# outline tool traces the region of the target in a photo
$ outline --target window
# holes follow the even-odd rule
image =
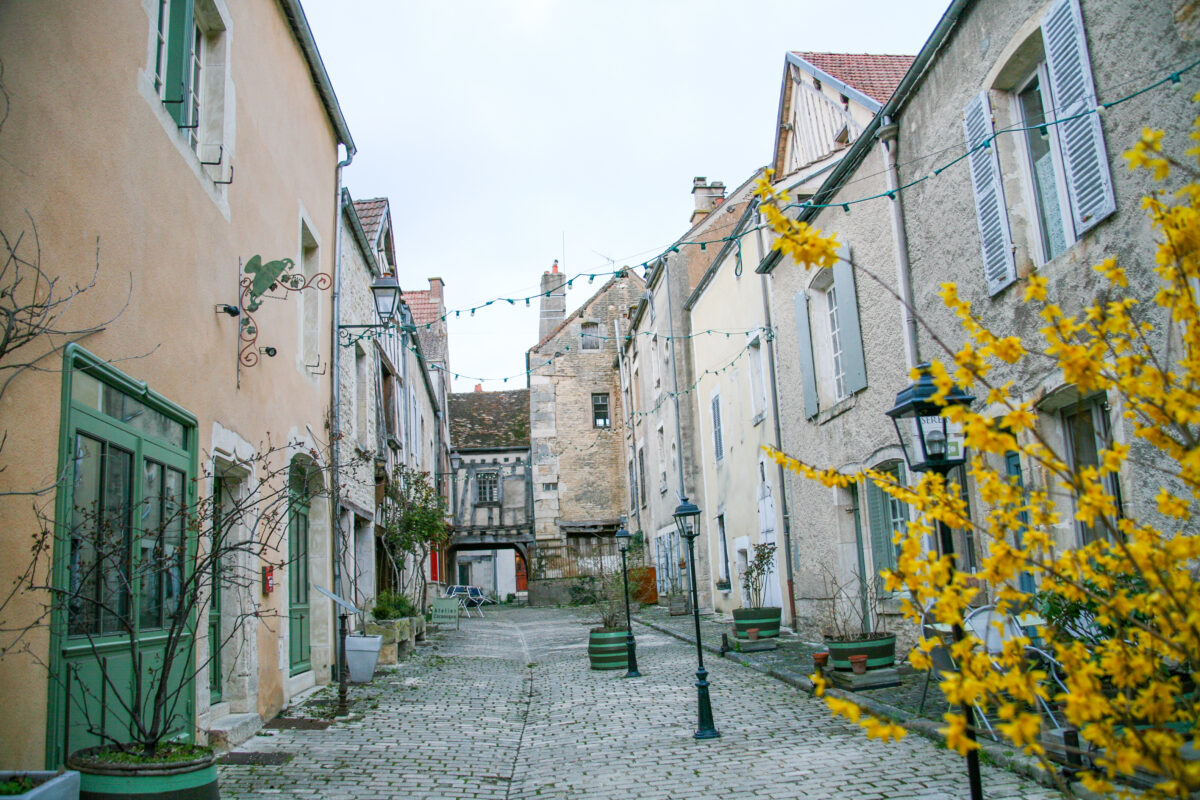
[[[731,583],[729,567],[729,559],[724,514],[717,516],[717,526],[720,549],[720,559],[718,563],[718,579],[716,585],[717,590],[726,592],[731,591]]]
[[[1041,22],[1040,30],[1015,50],[1010,68],[1003,69],[995,87],[1010,94],[1014,127],[1026,128],[1017,138],[1025,168],[1024,195],[1028,198],[1032,227],[1029,246],[1032,258],[1040,264],[1053,259],[1116,209],[1100,115],[1087,112],[1097,106],[1079,0],[1054,0]],[[1015,258],[997,147],[987,146],[996,134],[987,90],[974,97],[963,112],[967,144],[972,150],[969,160],[981,240],[984,274],[989,294],[997,293],[1016,280]],[[1021,64],[1037,64],[1033,71],[1013,74]],[[1010,140],[999,140],[1002,147]]]
[[[361,346],[356,343],[355,348],[355,432],[357,441],[360,448],[365,450],[370,448],[370,443],[368,439],[368,423],[369,391],[368,364],[365,352]]]
[[[637,504],[638,494],[636,479],[636,473],[634,461],[632,459],[628,461],[629,483],[629,489],[630,509],[636,508]]]
[[[907,504],[890,497],[873,483],[867,482],[867,496],[872,558],[872,562],[877,576],[880,570],[894,568],[898,565],[893,538],[897,530],[906,530],[909,517]],[[882,465],[876,468],[901,483],[905,482],[905,469],[901,461]]]
[[[320,355],[320,305],[323,292],[300,292],[301,311],[299,320],[301,329],[301,353],[304,366],[314,370],[318,368]],[[311,281],[319,271],[319,250],[318,243],[309,225],[302,221],[300,233],[300,264],[305,281]]]
[[[865,388],[867,383],[853,271],[849,250],[843,249],[839,254],[839,261],[830,269],[817,270],[807,290],[796,293],[794,300],[805,415],[807,419],[814,419],[819,413]]]
[[[210,166],[221,164],[224,159],[224,132],[225,64],[227,60],[226,22],[213,0],[158,0],[154,23],[154,87],[164,107],[186,137],[189,148],[200,158],[201,163]]]
[[[543,491],[552,492],[557,491],[558,484],[555,482],[551,482],[542,484]]]
[[[1109,423],[1106,403],[1101,399],[1092,399],[1079,402],[1062,411],[1062,421],[1071,469],[1076,472],[1088,467],[1099,469],[1102,463],[1102,452],[1110,442]],[[1116,539],[1118,535],[1114,519],[1100,518],[1096,527],[1076,522],[1080,543],[1086,545],[1100,538]],[[1119,514],[1121,507],[1120,487],[1112,474],[1104,478],[1105,490],[1113,497]]]
[[[586,350],[601,350],[601,339],[599,322],[583,322],[581,325],[581,349]]]
[[[637,452],[638,470],[638,493],[641,502],[641,506],[645,509],[647,500],[644,450],[640,445]]]
[[[500,502],[498,473],[493,471],[479,472],[476,475],[476,504],[482,504],[496,503]]]
[[[658,335],[654,334],[651,338],[651,354],[650,358],[653,387],[657,392],[661,387],[661,371],[659,359],[656,357],[659,351],[658,344]]]
[[[610,427],[609,401],[609,393],[592,393],[592,407],[593,425],[597,428],[606,428]]]
[[[754,414],[755,425],[765,417],[765,408],[766,404],[764,380],[763,356],[760,336],[756,335],[751,338],[748,352],[750,376],[751,407]]]
[[[714,450],[715,459],[719,462],[723,459],[724,455],[720,399],[719,394],[714,394],[711,400],[711,410]]]

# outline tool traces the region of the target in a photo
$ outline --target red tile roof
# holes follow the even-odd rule
[[[388,198],[373,198],[354,201],[354,207],[368,240],[372,247],[376,246],[378,236],[383,219],[388,209]]]
[[[823,53],[795,51],[795,55],[835,78],[853,87],[881,103],[887,103],[914,60],[915,56],[897,55]]]
[[[425,324],[439,321],[442,313],[430,290],[421,290],[417,291],[403,291],[402,296],[405,303],[409,306],[416,324]]]

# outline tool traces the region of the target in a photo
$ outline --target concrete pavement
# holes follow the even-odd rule
[[[640,627],[636,632],[642,679],[624,680],[621,672],[590,671],[585,650],[589,623],[569,609],[487,608],[485,619],[469,619],[396,669],[378,672],[372,684],[353,688],[353,717],[322,730],[270,730],[248,741],[238,750],[291,755],[289,763],[275,766],[221,765],[221,790],[225,800],[290,797],[371,798],[675,798],[745,797],[957,800],[968,795],[964,761],[916,735],[888,745],[867,740],[861,730],[831,717],[821,702],[761,673],[707,654],[714,717],[722,738],[700,742],[691,737],[696,724],[695,649],[673,638]],[[1006,771],[984,765],[983,784],[988,800],[1057,798],[1058,794]]]

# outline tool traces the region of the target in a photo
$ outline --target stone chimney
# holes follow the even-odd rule
[[[566,276],[559,272],[558,260],[554,260],[552,270],[544,273],[541,280],[539,342],[543,340],[561,324],[565,318]]]
[[[726,185],[720,181],[714,181],[710,184],[704,176],[694,177],[692,193],[695,199],[695,209],[691,216],[690,224],[695,225],[698,221],[716,208],[725,200]]]

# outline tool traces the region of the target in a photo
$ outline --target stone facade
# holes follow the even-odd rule
[[[624,412],[617,366],[618,334],[613,322],[625,319],[645,287],[639,278],[626,271],[610,279],[570,316],[560,322],[527,352],[530,369],[530,433],[534,522],[538,541],[563,542],[575,535],[611,535],[617,531],[625,505],[625,474],[622,435]]]

